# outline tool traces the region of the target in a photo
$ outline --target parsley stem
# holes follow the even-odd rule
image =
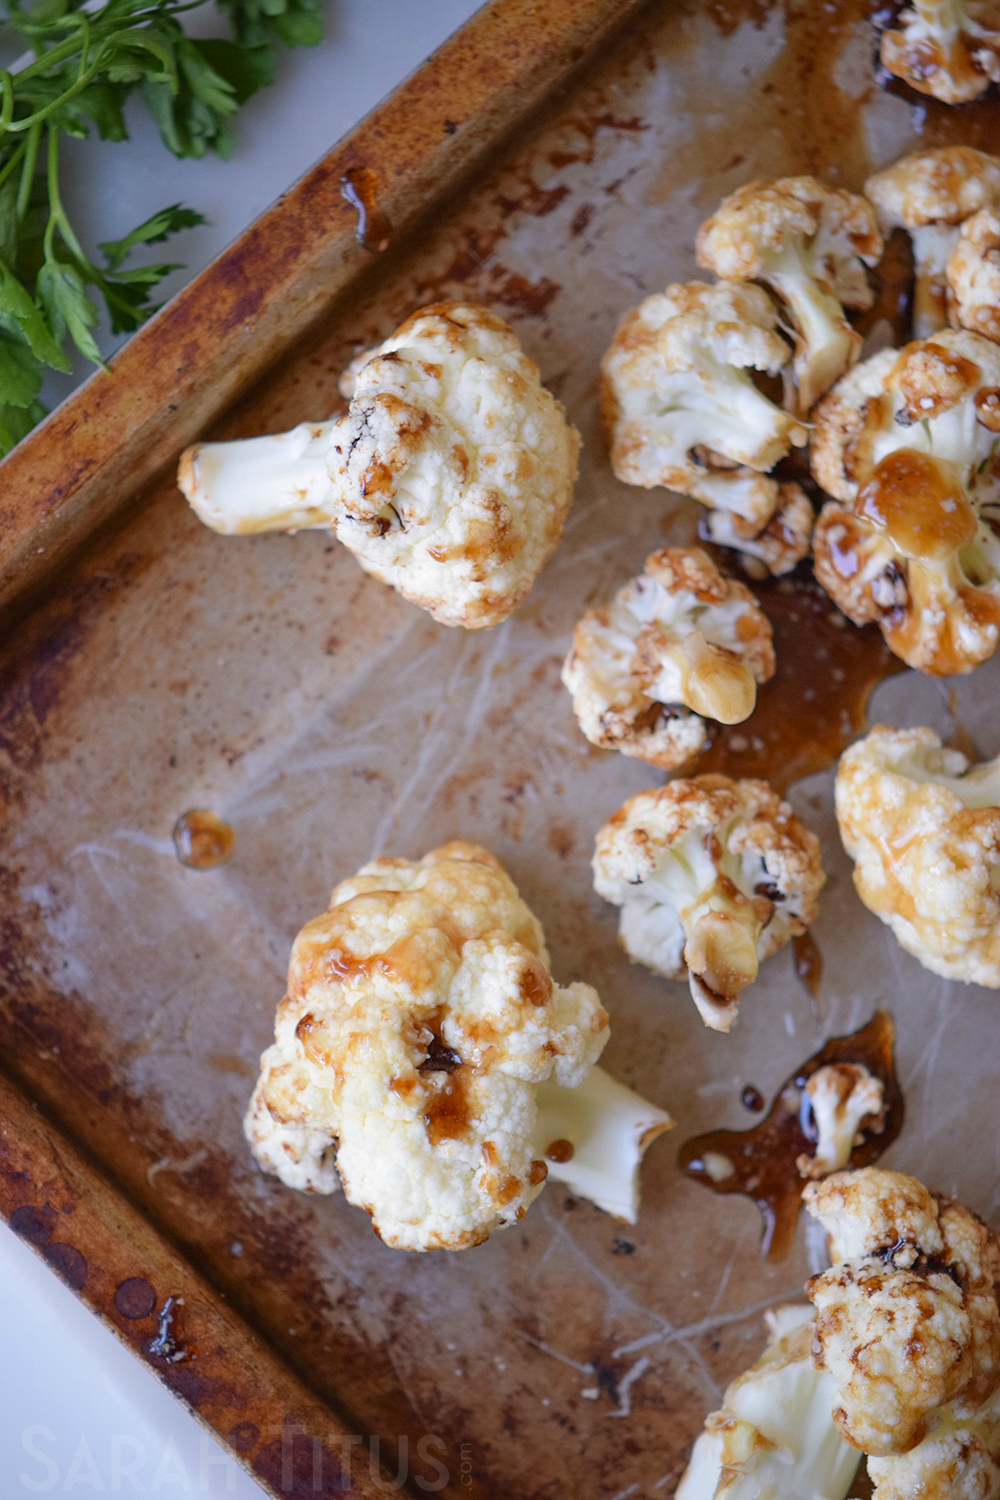
[[[25,153],[24,165],[19,185],[15,209],[16,219],[20,224],[27,210],[34,179],[42,127],[40,121],[29,133],[19,150],[24,149]]]

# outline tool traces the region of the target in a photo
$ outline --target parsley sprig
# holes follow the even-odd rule
[[[86,137],[94,127],[104,140],[126,140],[124,106],[135,94],[154,118],[165,146],[177,157],[228,156],[236,143],[231,118],[251,95],[274,79],[280,47],[316,44],[322,35],[320,0],[217,0],[229,23],[230,38],[196,39],[185,34],[181,18],[206,0],[36,0],[27,7],[10,0],[0,22],[29,45],[30,53],[0,75],[0,453],[6,452],[46,414],[38,398],[46,367],[69,373],[68,344],[99,366],[103,362],[92,332],[100,316],[95,296],[103,301],[113,333],[132,332],[156,310],[152,294],[176,263],[126,266],[133,249],[162,243],[178,231],[204,222],[202,215],[177,203],[163,209],[121,239],[100,243],[101,265],[83,249],[60,196],[59,153],[63,136]]]

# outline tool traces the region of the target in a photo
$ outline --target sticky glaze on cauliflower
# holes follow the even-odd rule
[[[909,0],[893,27],[882,34],[880,55],[883,67],[918,91],[951,105],[972,101],[1000,78],[1000,33],[995,0]]]
[[[970,147],[955,146],[925,150],[907,156],[867,180],[864,193],[874,204],[884,233],[901,226],[908,231],[913,246],[915,275],[913,317],[914,337],[924,339],[948,324],[948,290],[947,265],[958,241],[961,224],[979,211],[1000,202],[1000,159]]]
[[[572,496],[580,441],[558,402],[541,387],[538,370],[506,323],[479,306],[455,302],[432,305],[412,315],[387,341],[352,365],[348,373],[351,396],[348,414],[326,423],[304,425],[275,437],[196,445],[182,456],[178,483],[202,521],[225,534],[318,527],[332,529],[366,570],[446,624],[478,629],[500,623],[520,604],[558,542]]]
[[[759,965],[815,919],[818,893],[824,881],[817,839],[763,781],[704,775],[634,795],[598,832],[593,863],[595,891],[621,909],[619,940],[630,957],[670,979],[688,978],[691,994],[707,1026],[727,1032],[735,1018],[740,992],[756,978]]]
[[[572,648],[562,668],[562,680],[573,696],[573,709],[583,732],[592,743],[638,757],[664,769],[675,769],[700,753],[706,738],[705,717],[729,724],[743,721],[754,709],[757,682],[767,681],[775,671],[771,625],[747,586],[723,576],[705,552],[696,548],[665,548],[648,557],[643,573],[619,590],[610,606],[590,611],[575,625]]]
[[[843,1500],[850,1488],[861,1457],[838,1433],[831,1415],[837,1385],[830,1375],[816,1369],[811,1358],[812,1336],[811,1307],[786,1304],[765,1313],[769,1336],[766,1349],[753,1366],[728,1385],[721,1410],[711,1413],[692,1450],[690,1463],[676,1491],[675,1500],[808,1500]]]
[[[262,1055],[262,1070],[244,1126],[259,1163],[291,1186],[325,1192],[333,1190],[333,1158],[348,1200],[370,1212],[376,1232],[389,1245],[407,1249],[466,1248],[520,1218],[541,1189],[547,1166],[532,1153],[536,1086],[546,1080],[571,1088],[582,1082],[608,1040],[608,1018],[593,988],[577,982],[564,989],[552,983],[542,930],[497,860],[478,846],[452,842],[417,861],[378,858],[334,890],[329,910],[303,927],[292,949],[287,994],[278,1007],[275,1044]]]
[[[901,1173],[871,1167],[834,1175],[803,1189],[807,1210],[827,1229],[833,1266],[807,1283],[806,1291],[816,1308],[813,1354],[818,1368],[828,1371],[840,1387],[833,1417],[844,1438],[863,1451],[879,1458],[911,1452],[924,1439],[937,1411],[954,1402],[962,1412],[973,1412],[1000,1387],[1000,1308],[996,1297],[1000,1280],[1000,1240],[976,1215],[947,1197],[930,1193],[915,1179]]]
[[[724,200],[715,214],[700,227],[697,238],[697,263],[730,283],[761,279],[783,299],[794,331],[796,346],[793,366],[800,413],[804,414],[858,357],[862,340],[845,319],[844,306],[866,310],[874,301],[863,267],[874,266],[882,255],[882,241],[871,206],[861,196],[825,186],[814,178],[802,176],[750,182]]]
[[[890,927],[900,944],[930,970],[946,978],[1000,988],[1000,759],[971,768],[961,752],[943,748],[937,735],[927,728],[897,730],[879,726],[843,754],[836,778],[836,810],[844,848],[855,862],[854,882],[863,903]]]
[[[1000,213],[994,208],[980,210],[965,221],[961,228],[956,245],[947,263],[946,272],[949,290],[949,320],[953,327],[963,327],[996,341],[1000,341]]]
[[[792,482],[779,482],[776,508],[766,525],[759,530],[735,513],[718,509],[708,511],[700,521],[700,534],[718,545],[732,547],[740,553],[743,567],[752,577],[780,576],[789,572],[809,554],[815,515],[812,505],[799,484]]]
[[[776,374],[791,356],[789,347],[776,330],[777,310],[760,287],[676,283],[625,314],[602,361],[602,410],[611,440],[611,461],[616,476],[625,483],[650,488],[662,485],[741,518],[744,535],[756,536],[772,517],[780,499],[778,483],[766,473],[795,445],[804,445],[807,431],[760,392],[747,372],[750,368]]]
[[[1000,1495],[1000,1389],[984,1403],[969,1412],[961,1401],[944,1405],[927,1418],[927,1436],[906,1454],[868,1458],[867,1472],[874,1485],[871,1500],[997,1500]]]
[[[816,1132],[816,1143],[812,1154],[801,1154],[795,1164],[800,1175],[809,1178],[820,1178],[845,1168],[855,1146],[862,1143],[862,1130],[880,1134],[885,1125],[884,1084],[862,1064],[843,1062],[824,1065],[809,1076],[804,1091],[810,1107]]]
[[[811,463],[817,480],[835,499],[823,506],[813,536],[816,577],[845,614],[857,624],[877,621],[890,648],[907,664],[937,676],[969,671],[993,654],[1000,636],[1000,542],[994,527],[1000,501],[1000,346],[972,332],[945,330],[930,340],[911,343],[901,351],[883,350],[846,375],[815,410]]]

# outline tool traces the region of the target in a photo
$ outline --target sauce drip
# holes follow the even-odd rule
[[[371,168],[351,168],[341,179],[341,195],[356,210],[357,218],[355,237],[364,248],[379,253],[387,248],[392,238],[392,227],[388,218],[377,204],[375,194],[378,181],[377,175]]]
[[[885,1112],[883,1129],[877,1133],[864,1130],[862,1144],[853,1148],[848,1164],[851,1169],[873,1164],[899,1135],[903,1123],[904,1101],[893,1066],[894,1024],[887,1012],[878,1011],[868,1024],[852,1035],[830,1039],[822,1049],[802,1064],[780,1088],[767,1116],[749,1131],[716,1130],[686,1141],[677,1158],[682,1171],[720,1193],[738,1192],[754,1198],[765,1222],[760,1253],[772,1262],[782,1259],[791,1247],[805,1183],[795,1164],[799,1154],[811,1155],[815,1139],[804,1087],[809,1077],[827,1063],[860,1063],[883,1082]],[[726,1162],[732,1166],[732,1172],[720,1170]]]
[[[466,1075],[463,1068],[459,1067],[447,1075],[447,1082],[430,1103],[424,1115],[428,1138],[433,1148],[447,1140],[453,1140],[462,1136],[471,1121],[471,1111],[466,1089]]]
[[[885,533],[902,552],[914,559],[941,562],[974,539],[977,532],[977,522],[970,503],[961,485],[954,465],[915,450],[902,449],[888,455],[879,462],[858,494],[855,511],[878,530]]]
[[[903,668],[903,663],[888,649],[877,626],[855,627],[842,614],[808,574],[750,584],[773,627],[777,669],[774,678],[758,688],[756,707],[749,719],[735,726],[710,725],[710,743],[694,768],[698,773],[719,772],[734,777],[765,778],[781,793],[795,780],[828,768],[852,740],[865,730],[869,694],[880,681]]]
[[[914,262],[910,235],[903,228],[895,228],[888,237],[881,260],[871,274],[875,295],[871,308],[861,310],[850,310],[848,316],[853,327],[865,340],[879,324],[885,325],[884,347],[903,347],[912,337],[914,281]],[[871,348],[864,351],[864,358],[876,350]]]
[[[207,870],[226,862],[232,855],[234,844],[234,833],[232,827],[210,810],[192,809],[182,815],[174,825],[173,838],[178,858],[183,865],[196,870]]]
[[[746,1085],[741,1092],[741,1102],[746,1109],[756,1113],[764,1108],[764,1098],[753,1085]]]
[[[809,994],[814,999],[818,998],[823,966],[822,956],[812,935],[808,931],[793,937],[794,966],[796,974]]]

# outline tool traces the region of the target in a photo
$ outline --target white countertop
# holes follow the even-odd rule
[[[204,212],[211,222],[153,249],[156,259],[183,260],[187,267],[165,283],[167,295],[198,271],[478,8],[479,0],[333,0],[324,43],[286,55],[277,83],[251,100],[236,117],[240,145],[230,160],[177,161],[163,148],[149,117],[136,108],[129,114],[130,143],[71,142],[64,153],[63,190],[73,221],[87,246],[123,235],[159,208],[178,201]],[[174,1398],[7,1227],[0,1224],[0,1346],[6,1354],[0,1374],[0,1495],[6,1500],[42,1493],[105,1493],[259,1497],[262,1492]],[[70,392],[75,380],[56,376],[42,393],[50,406]],[[223,33],[211,6],[196,14],[199,33]],[[106,353],[118,343],[106,334],[99,340]],[[77,379],[89,368],[81,361]]]

